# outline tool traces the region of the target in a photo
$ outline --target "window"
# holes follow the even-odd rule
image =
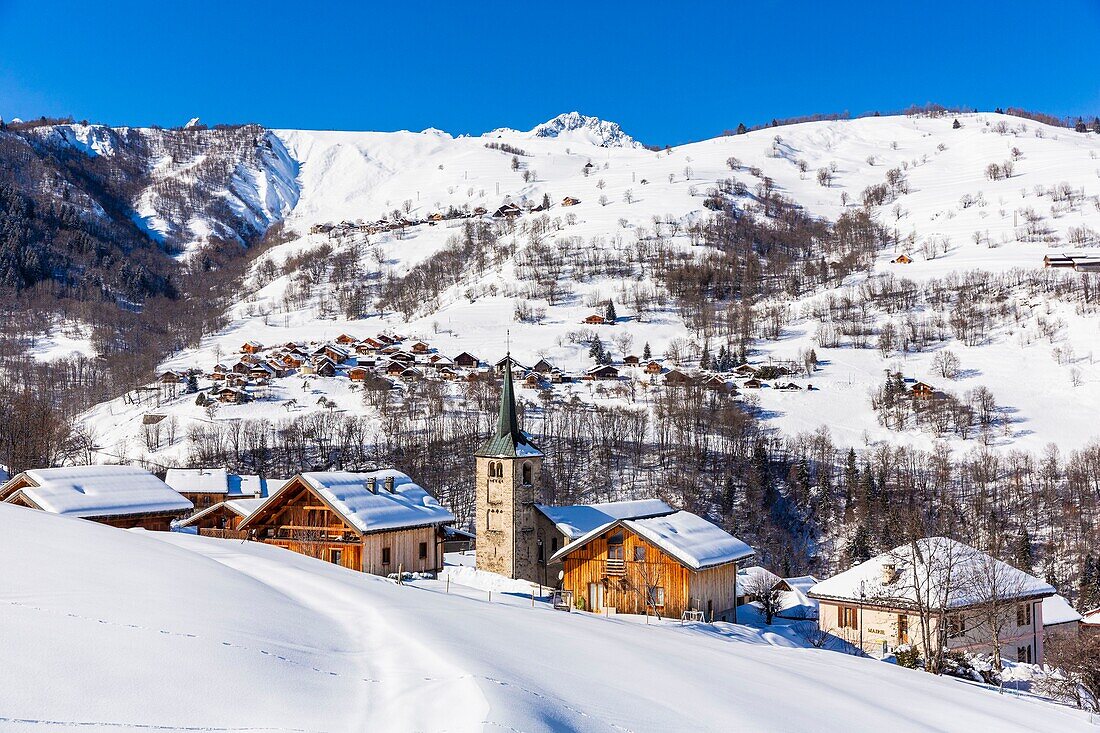
[[[1021,646],[1017,648],[1017,662],[1032,663],[1032,648],[1029,644],[1025,646]]]
[[[966,627],[965,618],[960,614],[952,614],[947,617],[947,634],[948,638],[955,638],[962,637],[966,632]]]
[[[551,539],[551,554],[556,553],[559,548],[558,545],[558,539],[559,538],[555,537]]]
[[[545,552],[543,540],[540,537],[537,541],[537,558],[538,562],[544,564],[545,562]]]
[[[1017,624],[1018,627],[1027,627],[1031,626],[1031,603],[1019,603],[1016,608]]]
[[[840,628],[855,629],[859,629],[858,622],[857,608],[853,606],[840,606],[838,609],[838,620]]]
[[[634,549],[634,560],[637,562],[645,562],[646,558],[646,547],[643,545],[637,545]]]
[[[389,565],[391,561],[391,548],[387,547],[383,547],[382,550],[382,561],[381,559],[383,565]]]
[[[329,549],[329,559],[331,563],[340,565],[342,556],[342,549]]]
[[[428,542],[419,542],[419,559],[423,560],[428,558]]]
[[[908,615],[903,613],[898,615],[897,624],[897,638],[900,643],[904,643],[908,642]]]
[[[532,485],[533,475],[533,468],[531,462],[526,462],[523,466],[522,471],[523,483],[526,487]]]
[[[654,607],[663,607],[665,604],[665,588],[658,586],[647,586],[647,604]]]

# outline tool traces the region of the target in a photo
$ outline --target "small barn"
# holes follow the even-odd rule
[[[663,617],[680,618],[685,611],[702,611],[707,619],[736,620],[737,592],[737,563],[755,555],[751,547],[705,519],[685,510],[651,518],[616,520],[598,527],[558,551],[550,560],[564,562],[562,588],[572,591],[575,599],[581,599],[585,609],[593,612],[656,613]]]
[[[92,465],[30,470],[19,474],[0,486],[0,501],[60,515],[85,519],[121,528],[139,528],[158,531],[168,531],[172,521],[186,516],[194,508],[191,502],[148,471],[137,467],[113,465]]]
[[[594,367],[586,372],[586,378],[597,380],[617,380],[619,376],[618,368],[608,365]]]
[[[912,258],[906,254],[902,254],[892,260],[893,263],[900,264],[909,264],[913,262]]]
[[[264,498],[251,498],[247,499],[232,499],[219,502],[200,511],[175,525],[177,530],[193,529],[198,535],[234,539],[247,539],[247,532],[239,531],[239,525],[267,499]]]
[[[239,525],[238,530],[249,532],[249,537],[363,572],[381,575],[399,572],[433,572],[442,569],[442,528],[455,522],[454,516],[405,474],[393,469],[364,473],[336,472],[314,472],[299,474],[285,484]]]

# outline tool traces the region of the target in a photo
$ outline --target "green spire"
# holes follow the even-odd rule
[[[525,455],[541,455],[540,451],[520,428],[515,402],[511,366],[513,362],[509,353],[504,362],[504,378],[497,424],[495,434],[480,446],[474,455],[489,457],[513,457]]]

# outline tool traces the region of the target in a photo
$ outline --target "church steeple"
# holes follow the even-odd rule
[[[495,434],[483,443],[476,452],[474,456],[495,457],[511,457],[543,455],[530,438],[520,428],[515,402],[513,381],[511,367],[513,362],[509,353],[504,362],[504,379]]]

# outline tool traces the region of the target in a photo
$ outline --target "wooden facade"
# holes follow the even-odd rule
[[[293,479],[250,517],[238,526],[253,539],[278,546],[355,570],[380,575],[399,572],[439,572],[443,565],[441,528],[433,525],[409,527],[370,533],[360,532],[342,515],[299,476]]]
[[[736,620],[736,561],[696,571],[688,567],[620,523],[611,526],[599,536],[579,546],[564,556],[563,588],[572,591],[575,599],[581,599],[584,609],[598,613],[607,610],[623,613],[639,614],[656,612],[663,617],[679,618],[687,610],[703,611],[708,619]]]
[[[172,510],[174,511],[163,511],[80,517],[85,520],[123,529],[131,529],[138,528],[150,531],[170,531],[172,522],[186,515],[185,511]],[[41,511],[45,511],[32,500],[22,489],[37,485],[24,475],[19,475],[0,488],[0,501]]]

